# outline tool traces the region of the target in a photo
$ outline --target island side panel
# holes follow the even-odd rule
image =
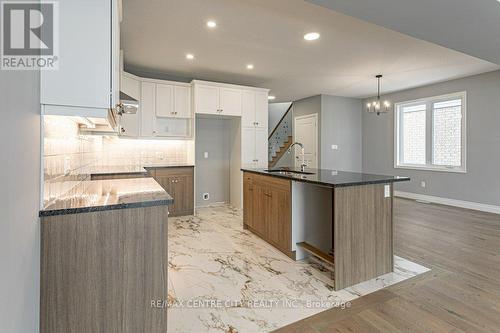
[[[334,214],[334,247],[335,269],[335,289],[339,290],[393,271],[393,224],[392,207],[393,203],[392,192],[392,184],[373,184],[371,185],[364,185],[335,188],[333,198]],[[389,197],[385,196],[385,185],[390,186]]]
[[[168,210],[166,206],[147,207],[46,217],[42,217],[41,240],[41,308],[40,329],[41,333],[94,332],[165,332],[167,328],[167,314],[166,309],[151,308],[151,300],[166,300],[168,295],[167,270],[168,257],[167,242],[167,226]]]

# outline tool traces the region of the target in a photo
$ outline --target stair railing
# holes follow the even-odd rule
[[[291,137],[293,136],[292,129],[292,116],[293,112],[290,111],[293,109],[293,102],[289,107],[273,130],[270,134],[268,138],[268,158],[270,163],[287,141]]]

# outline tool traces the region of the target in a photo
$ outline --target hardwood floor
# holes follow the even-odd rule
[[[430,268],[430,272],[363,297],[352,302],[352,306],[346,310],[332,309],[275,331],[280,333],[373,332],[500,332],[500,215],[491,214],[451,207],[419,203],[403,199],[396,199],[394,205],[395,253]]]

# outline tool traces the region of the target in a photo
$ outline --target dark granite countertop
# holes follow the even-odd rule
[[[133,179],[103,180],[85,181],[80,184],[82,188],[64,196],[51,203],[39,212],[40,217],[47,216],[61,215],[120,209],[146,207],[165,205],[171,205],[174,199],[152,178],[135,178]]]
[[[92,168],[89,173],[92,175],[110,175],[131,174],[147,174],[147,169],[168,168],[190,167],[194,167],[194,165],[176,164],[167,164],[165,165],[155,165],[133,166],[97,166]]]
[[[312,174],[306,174],[288,173],[285,171],[300,171],[300,168],[275,168],[267,169],[241,168],[242,171],[250,172],[280,178],[289,179],[295,181],[304,182],[331,187],[342,187],[364,185],[408,181],[411,179],[407,177],[380,175],[363,173],[350,172],[322,169],[307,169],[304,171]],[[268,170],[278,170],[284,172],[271,172]]]

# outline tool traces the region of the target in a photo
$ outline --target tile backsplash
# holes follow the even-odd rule
[[[43,162],[44,170],[44,205],[49,204],[63,194],[67,193],[78,185],[83,181],[89,180],[90,176],[90,169],[97,161],[102,145],[102,138],[98,136],[82,135],[79,132],[79,124],[70,117],[56,116],[44,116]]]
[[[189,164],[195,164],[191,157],[194,156],[194,145],[193,141],[187,140],[147,140],[125,139],[114,137],[104,137],[102,144],[102,151],[97,166],[145,166],[166,165]]]
[[[43,160],[44,171],[43,180],[44,187],[43,202],[44,206],[49,205],[59,197],[67,194],[78,196],[82,194],[77,192],[85,191],[85,181],[90,180],[90,174],[91,170],[113,166],[134,167],[171,165],[194,164],[194,140],[148,140],[126,139],[115,137],[80,134],[77,120],[71,117],[57,116],[44,116],[44,136],[43,143],[44,147]]]

